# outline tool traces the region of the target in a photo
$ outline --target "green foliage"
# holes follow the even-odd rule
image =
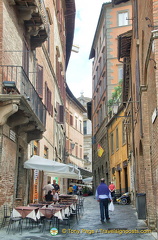
[[[89,187],[85,186],[82,191],[84,193],[88,193],[88,188]]]
[[[123,80],[121,80],[120,79],[119,84],[118,86],[114,88],[114,90],[112,94],[112,98],[108,101],[108,105],[109,111],[108,110],[109,114],[112,110],[112,106],[118,102],[122,101],[121,100],[122,94],[122,84]]]

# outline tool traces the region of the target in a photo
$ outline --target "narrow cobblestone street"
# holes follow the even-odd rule
[[[77,239],[89,239],[87,240],[96,239],[108,239],[112,240],[114,239],[127,240],[131,240],[135,239],[139,240],[141,239],[148,240],[152,240],[157,239],[157,233],[129,233],[127,232],[131,230],[143,231],[149,230],[143,220],[138,220],[135,208],[132,207],[132,205],[121,205],[115,204],[115,208],[114,212],[110,213],[110,221],[103,224],[100,221],[99,206],[98,202],[94,198],[94,196],[90,196],[85,198],[84,203],[84,211],[82,216],[81,214],[78,225],[75,220],[71,220],[71,225],[69,229],[68,226],[60,225],[60,231],[56,236],[52,236],[47,230],[45,233],[41,233],[38,228],[33,228],[35,229],[29,231],[23,228],[22,234],[18,233],[13,234],[12,232],[6,234],[6,227],[0,230],[0,235],[1,239],[6,240],[35,240],[39,239],[43,240],[58,239],[72,240]],[[112,230],[119,231],[116,233],[107,233],[107,231],[114,231]],[[123,233],[124,230],[126,233]]]

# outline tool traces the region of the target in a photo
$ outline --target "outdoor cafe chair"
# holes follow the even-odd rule
[[[57,217],[53,216],[50,218],[44,218],[43,223],[43,232],[45,233],[46,230],[49,230],[49,232],[52,227],[56,227],[58,230],[59,232],[59,221]]]
[[[84,198],[82,196],[80,199],[79,197],[78,203],[78,207],[82,214],[84,210]]]
[[[11,229],[13,232],[18,231],[22,234],[22,227],[23,221],[22,217],[18,216],[20,217],[12,217],[12,216],[11,214],[10,218],[7,230],[8,235]]]
[[[66,214],[65,213],[65,217],[64,215],[61,223],[61,224],[64,223],[70,228],[70,215]],[[60,220],[59,221],[60,223]]]
[[[75,209],[74,208],[70,206],[70,218],[72,216],[73,217],[74,215],[78,224],[79,212],[79,207],[77,206],[79,206],[77,203]]]
[[[11,215],[11,211],[12,212],[11,208],[6,205],[4,205],[3,208],[3,218],[1,226],[2,227],[0,228],[5,227],[7,220],[9,220]]]
[[[42,222],[42,226],[41,231],[44,232],[49,228],[49,231],[51,227],[57,227],[55,228],[59,229],[59,223],[58,218],[59,217],[55,216],[56,212],[56,209],[50,208],[46,208],[47,207],[43,208],[40,208],[39,210],[42,220],[43,218]]]

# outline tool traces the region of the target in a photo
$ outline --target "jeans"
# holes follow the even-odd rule
[[[100,199],[100,209],[101,221],[104,221],[105,217],[107,221],[109,218],[108,203],[108,198],[104,199]],[[105,216],[104,214],[105,212]]]

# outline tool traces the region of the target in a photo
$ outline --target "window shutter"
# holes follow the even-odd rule
[[[52,98],[52,93],[48,87],[46,81],[45,83],[45,105],[49,114],[53,117],[53,105],[51,104]]]
[[[56,113],[57,111],[56,116],[56,121],[59,122],[59,104],[60,103],[56,102]]]
[[[51,92],[48,88],[48,111],[51,115]]]
[[[64,107],[65,106],[61,105],[59,107],[59,123],[62,124],[64,123]]]
[[[47,108],[47,82],[45,82],[45,105]]]
[[[73,117],[74,116],[70,115],[70,125],[73,126]]]
[[[36,86],[36,90],[40,97],[43,98],[43,67],[39,65],[37,65],[37,71]]]

